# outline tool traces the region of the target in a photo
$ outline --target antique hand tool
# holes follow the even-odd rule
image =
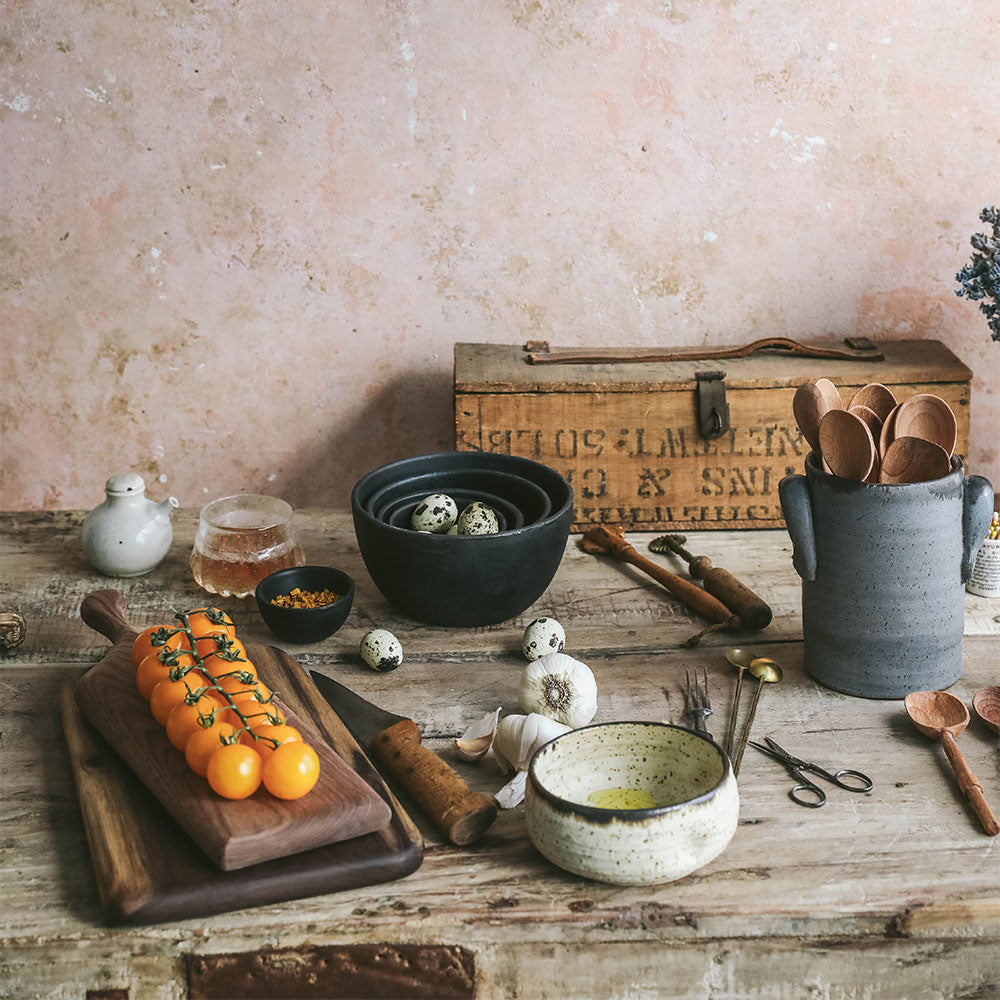
[[[463,779],[449,765],[421,743],[420,730],[413,721],[378,708],[324,674],[309,671],[315,684],[356,740],[372,754],[389,774],[410,794],[452,843],[463,847],[483,835],[497,817],[497,805],[491,797],[471,790]]]
[[[819,776],[845,790],[853,792],[866,792],[871,790],[873,786],[871,779],[861,772],[851,769],[841,769],[831,773],[814,763],[801,760],[788,753],[770,737],[765,737],[766,746],[750,740],[749,745],[784,764],[790,773],[799,783],[790,790],[789,795],[797,804],[811,808],[817,808],[825,805],[827,797],[822,788],[805,776],[805,772]]]
[[[669,534],[652,540],[649,544],[650,551],[660,554],[670,551],[687,561],[692,578],[703,580],[705,590],[716,597],[740,619],[742,627],[754,630],[761,630],[771,622],[773,616],[771,608],[759,597],[725,569],[714,567],[707,556],[694,556],[684,548],[685,536]]]
[[[752,727],[764,683],[778,683],[783,679],[783,673],[779,664],[769,657],[754,657],[750,650],[734,648],[726,651],[726,659],[740,671],[730,722],[730,731],[727,737],[729,747],[728,752],[732,765],[734,776],[738,776],[741,763]],[[735,756],[733,754],[734,730],[738,709],[739,697],[744,669],[758,679],[750,710],[737,746]]]
[[[608,555],[635,566],[659,583],[691,609],[710,621],[735,629],[739,627],[741,621],[733,612],[708,591],[641,556],[625,539],[623,527],[599,525],[586,530],[581,540],[582,549],[590,553]]]

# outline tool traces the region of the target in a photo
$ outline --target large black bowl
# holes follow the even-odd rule
[[[562,558],[573,519],[573,492],[568,482],[554,470],[532,460],[505,455],[475,452],[446,452],[407,459],[378,468],[360,479],[352,491],[351,503],[357,541],[370,576],[383,595],[403,613],[426,624],[453,626],[483,626],[501,622],[520,614],[538,599],[550,583]],[[366,508],[374,494],[384,487],[418,478],[422,490],[431,473],[436,488],[427,492],[448,492],[450,475],[467,485],[477,470],[487,473],[495,471],[514,474],[541,488],[550,499],[552,513],[534,523],[493,535],[465,536],[427,533],[383,523]]]

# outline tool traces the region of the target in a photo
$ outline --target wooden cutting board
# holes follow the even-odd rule
[[[280,857],[236,870],[222,871],[169,814],[165,806],[134,773],[88,721],[81,708],[80,690],[96,667],[79,681],[67,685],[62,694],[62,717],[102,903],[111,922],[148,923],[186,918],[388,881],[405,876],[418,867],[424,854],[421,835],[364,755],[359,746],[295,660],[275,647],[249,646],[248,653],[264,682],[279,692],[299,723],[330,753],[371,791],[379,806],[388,810],[389,822],[368,833],[310,849],[293,846]],[[129,651],[134,632],[125,625],[99,667]],[[296,845],[294,827],[282,820],[275,836]],[[105,590],[103,601],[113,601],[124,624],[124,603],[121,593]],[[172,753],[184,761],[161,732],[163,754]],[[92,623],[93,600],[85,601],[85,619]],[[240,804],[221,800],[215,808]],[[140,695],[146,714],[159,729]],[[280,808],[294,803],[275,803]]]

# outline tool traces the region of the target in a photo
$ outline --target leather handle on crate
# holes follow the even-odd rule
[[[842,345],[835,341],[806,343],[783,337],[767,337],[742,346],[710,348],[570,348],[551,350],[547,341],[529,341],[524,346],[527,364],[544,364],[643,363],[725,359],[745,357],[759,351],[771,351],[782,354],[829,359],[879,361],[884,360],[884,353],[873,343],[865,337],[846,337]]]

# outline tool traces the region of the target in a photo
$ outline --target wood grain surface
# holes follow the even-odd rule
[[[28,625],[25,643],[0,663],[3,782],[0,786],[0,981],[12,999],[74,1000],[92,989],[158,1000],[186,1000],[188,967],[202,957],[255,954],[274,971],[281,962],[307,962],[325,949],[385,945],[388,962],[403,944],[463,950],[474,963],[476,998],[743,998],[849,1000],[963,1000],[996,996],[1000,987],[1000,879],[995,866],[997,839],[986,837],[955,781],[943,750],[914,730],[900,702],[856,700],[818,686],[804,669],[798,582],[784,531],[722,532],[688,536],[688,548],[724,566],[773,606],[776,620],[761,633],[707,638],[696,651],[682,648],[700,621],[639,570],[582,553],[572,539],[558,574],[544,597],[517,619],[486,629],[425,628],[394,613],[371,584],[360,561],[347,512],[315,509],[295,513],[309,560],[338,565],[356,577],[355,607],[341,631],[320,643],[289,650],[300,663],[329,674],[389,712],[415,718],[426,744],[451,761],[473,789],[494,794],[505,779],[491,759],[469,765],[450,756],[453,738],[488,710],[516,708],[521,632],[531,618],[552,614],[566,627],[570,652],[590,665],[598,682],[600,720],[681,718],[685,672],[707,670],[714,715],[707,721],[716,738],[724,731],[736,680],[719,647],[736,643],[780,661],[786,679],[763,693],[752,738],[770,735],[790,751],[830,767],[854,767],[872,775],[873,792],[856,796],[830,787],[824,809],[802,809],[787,797],[793,781],[782,766],[749,748],[740,773],[741,822],[732,843],[716,861],[687,879],[660,887],[620,888],[577,879],[541,859],[527,837],[522,809],[504,810],[482,840],[466,848],[451,846],[417,814],[427,847],[422,865],[406,879],[280,902],[273,884],[238,909],[150,926],[106,927],[58,709],[60,690],[103,655],[107,644],[76,615],[82,594],[105,583],[84,565],[78,549],[82,512],[9,514],[0,518],[4,553],[3,606],[20,609]],[[163,609],[205,603],[187,567],[198,511],[184,508],[175,515],[175,544],[165,562],[148,577],[122,582],[136,625],[161,621]],[[965,702],[995,680],[1000,651],[1000,603],[966,595],[965,674],[950,690]],[[1000,759],[996,735],[975,717],[962,737],[962,749],[994,808],[1000,803]],[[404,664],[388,676],[370,671],[357,656],[359,637],[376,624],[392,629],[404,645]],[[271,641],[252,601],[224,600],[241,635],[261,644]],[[269,869],[282,878],[279,861],[218,877],[231,879]],[[628,540],[644,553],[652,535],[632,533]],[[680,561],[655,557],[680,572]]]
[[[317,783],[307,795],[289,802],[274,797],[262,786],[247,799],[230,800],[216,794],[205,779],[191,770],[180,751],[172,746],[138,690],[130,654],[136,631],[127,626],[122,594],[114,590],[100,590],[86,596],[83,603],[85,620],[116,641],[102,659],[79,682],[74,693],[82,712],[168,812],[221,870],[233,870],[370,833],[385,826],[392,816],[389,807],[320,736],[311,721],[298,715],[279,693],[287,691],[300,667],[278,648],[248,645],[247,654],[261,678],[276,695],[275,702],[319,757],[320,771]]]

